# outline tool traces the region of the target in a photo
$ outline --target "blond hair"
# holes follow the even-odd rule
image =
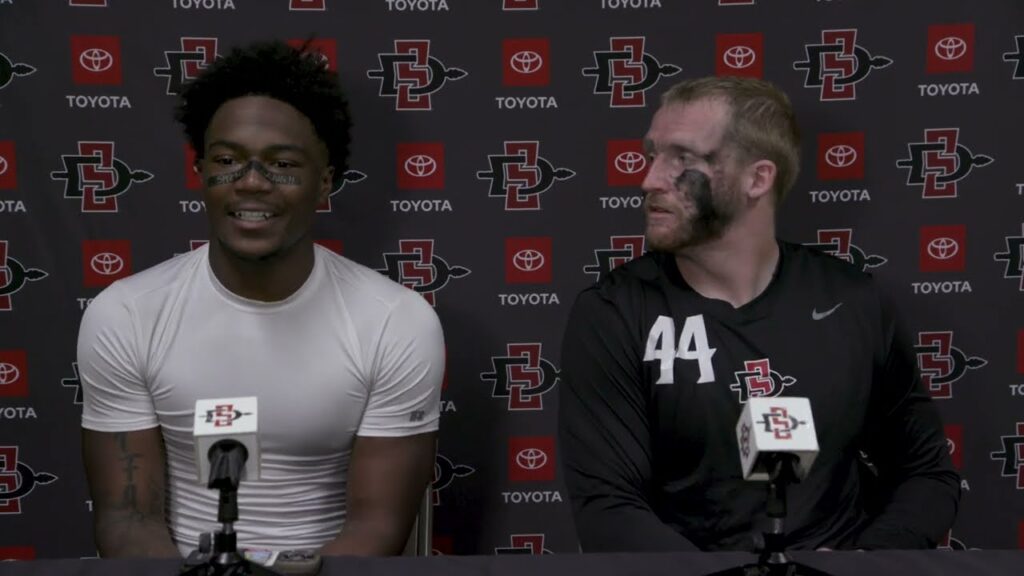
[[[731,112],[729,125],[725,133],[725,143],[734,145],[748,160],[767,159],[775,164],[777,172],[773,191],[778,205],[796,182],[800,164],[800,137],[799,130],[789,98],[775,84],[759,79],[723,76],[689,79],[674,85],[662,95],[662,105],[689,103],[704,99],[718,99],[729,105]]]

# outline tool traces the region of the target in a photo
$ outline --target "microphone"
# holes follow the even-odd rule
[[[242,397],[221,399],[201,399],[196,401],[194,435],[198,476],[200,482],[206,483],[215,480],[211,475],[211,461],[217,462],[213,471],[219,478],[228,477],[236,489],[240,479],[254,480],[260,478],[257,405],[257,397]],[[211,488],[220,487],[210,483]]]
[[[777,472],[779,461],[792,461],[791,472],[797,481],[803,479],[811,467],[819,449],[809,399],[800,397],[749,398],[737,423],[736,431],[744,480],[765,481],[774,480],[772,474]]]

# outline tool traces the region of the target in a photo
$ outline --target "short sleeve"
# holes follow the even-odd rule
[[[115,284],[97,296],[85,311],[79,330],[77,349],[77,365],[83,392],[83,407],[82,428],[103,432],[122,432],[153,428],[159,424],[150,393],[143,376],[138,347],[137,329],[131,312]]]
[[[361,436],[401,437],[438,430],[440,411],[440,396],[445,364],[445,350],[443,332],[439,320],[432,307],[419,295],[408,290],[399,299],[386,318],[371,357],[371,389],[366,409],[357,434]]]

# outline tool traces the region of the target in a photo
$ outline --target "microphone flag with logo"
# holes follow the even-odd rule
[[[769,481],[768,465],[773,455],[790,454],[798,458],[795,472],[798,480],[805,477],[819,450],[809,399],[797,397],[756,397],[748,399],[736,427],[742,471],[744,479],[758,481]]]
[[[210,460],[208,454],[212,445],[224,440],[234,440],[245,446],[248,455],[241,479],[254,480],[260,478],[259,457],[257,402],[257,397],[240,397],[221,399],[201,399],[196,401],[194,432],[198,480],[204,484],[208,481],[210,472]]]

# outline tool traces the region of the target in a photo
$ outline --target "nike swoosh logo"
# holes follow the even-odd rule
[[[837,310],[842,304],[841,302],[831,308],[825,311],[819,313],[816,309],[812,309],[812,319],[816,321],[821,320],[827,317]]]

